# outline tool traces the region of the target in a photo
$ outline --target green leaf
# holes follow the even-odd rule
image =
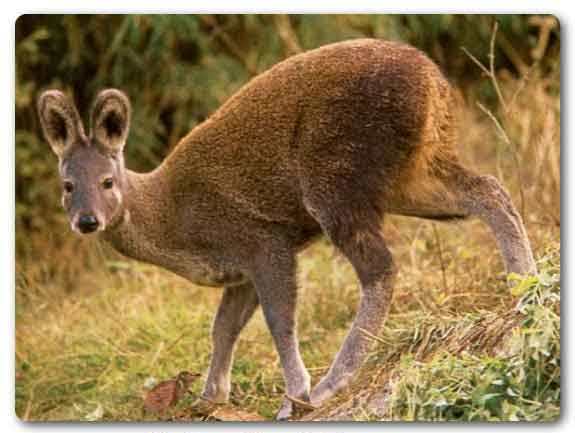
[[[531,288],[536,285],[539,281],[538,276],[530,276],[522,278],[516,274],[510,274],[508,278],[511,282],[517,281],[516,285],[510,288],[510,292],[513,296],[518,297],[523,295]]]

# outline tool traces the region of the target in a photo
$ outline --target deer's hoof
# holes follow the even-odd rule
[[[298,418],[302,416],[306,413],[317,409],[317,407],[311,404],[309,401],[300,399],[286,395],[283,400],[282,405],[276,416],[276,421],[286,421],[294,418]]]
[[[201,397],[192,402],[191,410],[195,416],[207,416],[211,414],[216,411],[218,407],[225,403],[217,403],[207,399]]]

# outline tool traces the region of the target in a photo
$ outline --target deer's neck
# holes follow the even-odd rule
[[[194,241],[189,235],[190,230],[182,230],[181,221],[178,217],[178,207],[184,199],[186,208],[191,206],[192,189],[181,199],[174,199],[175,194],[161,167],[153,172],[146,174],[127,172],[124,208],[119,220],[108,230],[104,231],[104,238],[117,250],[126,256],[163,267],[197,284],[207,286],[217,286],[243,284],[246,280],[244,275],[233,266],[219,261],[216,254],[207,254],[205,250],[199,251],[194,247]]]
[[[165,224],[167,215],[169,215],[171,203],[166,200],[169,196],[167,183],[161,167],[149,173],[137,173],[127,170],[124,181],[122,209],[119,214],[111,223],[109,227],[104,233],[104,239],[120,252],[127,256],[146,261],[150,261],[149,255],[153,255],[163,237],[162,231],[166,230]]]

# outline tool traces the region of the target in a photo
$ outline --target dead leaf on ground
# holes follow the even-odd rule
[[[164,411],[169,408],[174,406],[182,397],[185,394],[189,387],[201,374],[191,373],[185,371],[178,374],[176,377],[159,383],[146,394],[144,401],[144,408],[149,412],[155,413]]]

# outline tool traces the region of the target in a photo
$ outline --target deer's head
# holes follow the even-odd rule
[[[62,204],[68,214],[72,230],[81,233],[88,233],[105,230],[109,224],[121,215],[125,178],[123,156],[123,150],[129,130],[131,109],[129,101],[125,94],[115,89],[103,90],[97,97],[91,112],[90,135],[85,134],[82,121],[74,104],[60,91],[50,90],[43,93],[38,100],[38,112],[45,137],[59,160],[59,171],[62,183]]]

